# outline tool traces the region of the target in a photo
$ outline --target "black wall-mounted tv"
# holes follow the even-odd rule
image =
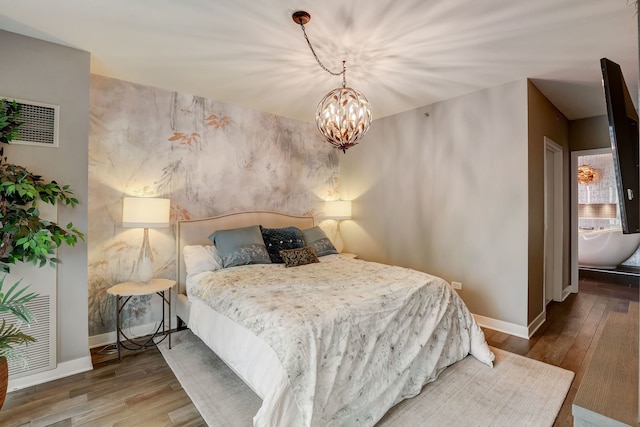
[[[638,115],[634,106],[623,76],[621,68],[618,64],[605,58],[601,58],[604,92],[606,101],[610,136],[617,186],[617,190],[623,234],[640,233],[640,161]]]

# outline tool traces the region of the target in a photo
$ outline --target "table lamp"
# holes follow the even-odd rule
[[[150,245],[148,231],[149,228],[165,228],[169,226],[170,206],[170,199],[158,198],[146,198],[124,197],[123,202],[122,227],[144,228],[144,236],[139,256],[137,261],[135,274],[138,281],[145,283],[149,282],[153,277],[153,257]]]
[[[342,252],[343,244],[340,233],[340,221],[342,220],[351,219],[351,201],[341,200],[334,201],[325,201],[325,218],[335,220],[337,221],[336,227],[335,242],[336,249],[338,252]]]

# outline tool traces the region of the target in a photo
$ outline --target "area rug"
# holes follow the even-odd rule
[[[399,426],[522,426],[552,426],[570,387],[574,374],[566,370],[504,351],[492,348],[496,356],[495,367],[491,369],[470,356],[446,369],[435,382],[428,384],[418,396],[404,401],[392,408],[376,426]],[[183,387],[209,426],[216,427],[252,426],[252,418],[261,405],[261,399],[241,380],[198,338],[187,329],[172,335],[173,348],[169,350],[167,340],[157,345],[162,354]]]

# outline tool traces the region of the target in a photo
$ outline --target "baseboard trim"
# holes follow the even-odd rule
[[[100,347],[116,343],[116,331],[106,333],[92,336],[89,337],[89,347],[92,348]],[[132,337],[146,336],[154,332],[158,326],[158,322],[156,322],[127,328],[127,334]],[[172,315],[171,324],[172,328],[175,330],[177,323],[177,318]],[[165,329],[165,332],[168,328],[168,324]]]
[[[519,337],[527,339],[529,338],[528,333],[528,328],[524,326],[519,325],[491,318],[475,314],[473,314],[476,321],[480,326]]]
[[[529,324],[528,329],[528,335],[527,339],[531,338],[536,331],[543,325],[546,320],[546,310],[542,312]]]
[[[116,342],[116,332],[110,332],[108,333],[102,334],[89,337],[89,348],[93,348],[100,347],[112,344]]]
[[[56,368],[46,371],[16,379],[9,379],[8,384],[7,391],[10,392],[55,380],[84,372],[91,371],[93,367],[90,355],[82,358],[76,359],[66,362],[58,363]]]

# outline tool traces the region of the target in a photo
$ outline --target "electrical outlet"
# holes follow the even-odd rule
[[[458,290],[462,290],[462,283],[460,282],[452,281],[451,284],[454,289]]]

